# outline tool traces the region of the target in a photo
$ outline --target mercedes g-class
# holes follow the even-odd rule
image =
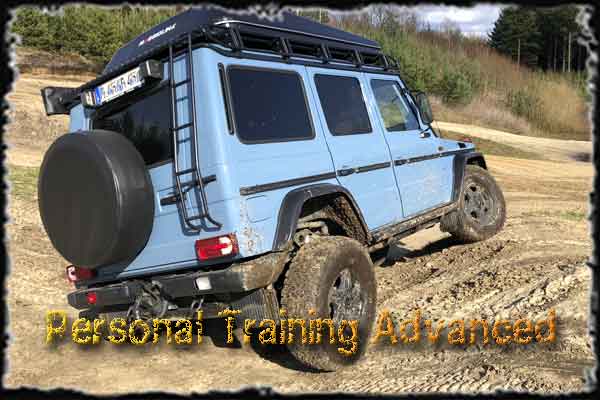
[[[486,169],[486,161],[471,143],[441,139],[431,127],[432,112],[424,92],[411,92],[400,75],[397,61],[385,54],[376,42],[285,12],[273,18],[227,12],[216,8],[192,8],[164,22],[120,48],[98,78],[77,88],[48,87],[41,90],[47,114],[69,114],[71,131],[57,139],[46,152],[39,175],[39,211],[51,243],[70,264],[66,273],[77,289],[68,295],[68,303],[89,318],[104,315],[141,319],[187,317],[202,309],[204,318],[216,317],[221,308],[239,309],[243,318],[278,320],[280,308],[293,318],[317,317],[359,321],[360,351],[349,357],[328,346],[289,346],[293,356],[307,365],[328,371],[355,362],[365,348],[375,315],[376,283],[370,252],[387,247],[390,242],[438,223],[463,243],[486,239],[500,230],[505,222],[505,203],[499,187]]]

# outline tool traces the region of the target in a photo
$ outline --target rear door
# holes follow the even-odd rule
[[[445,150],[435,135],[421,123],[412,105],[410,97],[403,92],[404,87],[398,78],[394,76],[367,74],[366,78],[369,86],[368,95],[378,115],[378,123],[383,131],[394,162],[394,171],[402,199],[403,209],[405,218],[413,216],[451,201],[453,182],[452,157],[443,157]]]
[[[338,177],[339,182],[351,193],[360,208],[368,228],[372,230],[401,219],[402,215],[400,199],[393,172],[389,150],[382,134],[372,123],[374,115],[365,98],[365,82],[362,74],[356,72],[307,67],[309,79],[315,101],[319,110],[319,120],[325,135]]]
[[[136,258],[126,265],[115,265],[104,267],[99,271],[100,275],[110,275],[121,272],[132,273],[149,268],[168,270],[171,265],[190,266],[198,264],[193,245],[195,239],[215,233],[215,228],[205,229],[198,233],[191,233],[186,230],[181,217],[180,205],[175,201],[168,201],[176,194],[173,173],[173,163],[174,151],[172,131],[173,121],[171,88],[169,84],[169,69],[167,61],[163,65],[164,79],[123,98],[123,100],[94,118],[93,125],[94,129],[108,129],[125,135],[136,147],[145,161],[155,192],[155,212],[153,228],[149,239],[144,249]],[[173,67],[174,82],[177,86],[173,103],[177,109],[176,126],[185,126],[193,120],[190,108],[191,85],[187,83],[190,58],[186,52],[174,58]],[[177,153],[181,169],[190,168],[191,140],[192,129],[188,127],[181,130]],[[198,205],[195,195],[189,195],[185,204],[189,214],[196,213]],[[211,206],[219,221],[225,219],[220,208]],[[212,191],[208,198],[213,201],[218,200]]]

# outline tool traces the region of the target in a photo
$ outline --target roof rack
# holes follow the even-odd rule
[[[297,17],[307,21],[313,31],[307,32],[283,27],[282,23],[266,25],[235,19],[222,19],[218,21],[202,24],[195,22],[193,26],[184,26],[174,30],[176,16],[153,28],[153,35],[144,34],[128,43],[118,51],[100,76],[74,90],[73,96],[77,96],[82,92],[92,88],[118,75],[124,71],[135,67],[148,58],[165,55],[169,47],[175,48],[185,47],[186,40],[191,36],[195,46],[202,45],[240,57],[260,54],[289,62],[305,61],[323,64],[331,64],[345,68],[367,68],[371,71],[380,71],[398,73],[398,63],[394,58],[384,54],[377,43],[294,15],[292,22],[298,25]],[[339,37],[327,34],[319,35],[317,28],[309,24],[315,24],[337,33]],[[170,28],[174,31],[167,34],[161,33]],[[180,15],[199,10],[191,10]],[[150,41],[153,36],[157,38]]]
[[[285,58],[294,57],[320,61],[324,63],[333,62],[354,65],[358,67],[365,66],[385,70],[397,69],[397,62],[390,57],[383,54],[380,49],[346,42],[313,35],[305,35],[297,33],[292,33],[282,30],[275,30],[268,28],[259,28],[241,23],[228,22],[224,28],[233,32],[240,42],[240,46],[237,50],[244,50],[256,52],[265,52],[271,54],[278,54]],[[223,24],[215,24],[212,29],[223,27]]]

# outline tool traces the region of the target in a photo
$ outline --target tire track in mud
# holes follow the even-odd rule
[[[585,265],[586,255],[562,255],[550,241],[534,241],[507,239],[501,234],[495,238],[471,245],[446,247],[440,250],[434,246],[431,255],[427,249],[410,253],[405,259],[391,266],[378,269],[379,295],[378,312],[385,308],[390,310],[395,321],[412,317],[417,307],[431,317],[448,319],[464,317],[485,318],[509,317],[515,319],[520,317],[545,318],[547,310],[552,307],[563,313],[556,327],[564,335],[580,335],[575,343],[562,343],[544,348],[506,349],[499,346],[476,346],[458,349],[430,348],[403,350],[389,346],[372,346],[367,354],[367,359],[358,365],[353,375],[361,375],[361,380],[344,381],[343,390],[379,393],[390,392],[455,392],[492,391],[509,387],[515,390],[559,391],[570,385],[582,385],[581,370],[568,371],[558,368],[559,373],[568,376],[569,385],[562,379],[548,382],[545,378],[512,367],[515,358],[556,359],[557,350],[562,361],[590,352],[589,342],[581,337],[582,326],[568,327],[573,318],[585,321],[587,309],[573,314],[567,312],[572,305],[566,303],[574,294],[587,290],[589,271]]]
[[[529,249],[529,255],[521,242],[509,239],[491,239],[478,244],[447,248],[425,259],[419,258],[395,264],[393,268],[379,272],[380,308],[388,308],[400,305],[408,311],[423,310],[451,312],[461,306],[462,310],[470,312],[483,312],[494,315],[500,312],[513,309],[520,312],[523,305],[531,309],[532,305],[538,304],[535,311],[555,303],[568,294],[567,288],[580,281],[587,280],[586,256],[572,256],[555,259],[559,255],[552,251],[552,245],[540,246],[540,243],[531,243],[535,250]],[[555,300],[551,304],[541,299],[546,289],[552,292],[549,296]],[[397,277],[394,270],[402,270]],[[484,303],[489,305],[483,308]]]

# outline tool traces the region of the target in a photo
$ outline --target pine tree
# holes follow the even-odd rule
[[[552,8],[544,8],[510,7],[502,10],[489,37],[489,44],[499,52],[512,57],[516,62],[518,58],[520,63],[532,67],[539,67],[544,69],[563,70],[569,70],[574,61],[575,67],[580,68],[577,62],[581,51],[576,41],[580,28],[576,22],[577,8],[572,5]]]
[[[538,25],[538,20],[534,10],[522,7],[510,7],[502,10],[489,37],[490,46],[521,64],[533,67],[537,66],[540,47],[540,42],[541,36]]]
[[[537,66],[546,69],[551,69],[555,70],[562,69],[563,59],[567,65],[571,65],[571,60],[566,59],[567,55],[564,48],[568,49],[568,39],[570,35],[573,42],[581,29],[576,22],[577,8],[574,6],[564,6],[562,7],[542,9],[536,10],[538,22],[543,40],[541,45],[542,49],[541,59]]]

